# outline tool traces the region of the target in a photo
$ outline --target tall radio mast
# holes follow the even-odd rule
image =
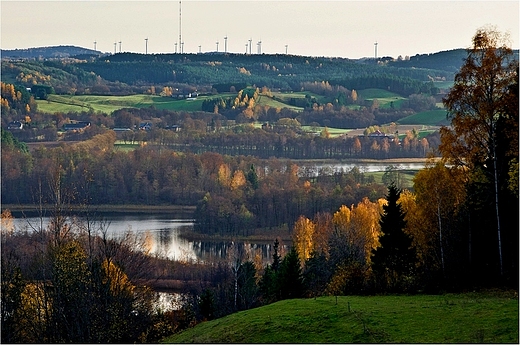
[[[182,18],[181,5],[181,1],[179,1],[179,47],[181,47],[182,41]],[[182,53],[182,50],[181,51]]]

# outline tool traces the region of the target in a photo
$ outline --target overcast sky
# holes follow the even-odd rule
[[[377,41],[377,56],[406,56],[469,47],[473,36],[477,29],[486,25],[494,25],[499,31],[509,32],[513,49],[519,48],[519,1],[513,1],[273,1],[242,0],[238,1],[211,1],[183,0],[182,5],[182,37],[184,53],[217,51],[225,51],[225,36],[227,36],[227,52],[244,53],[251,38],[251,53],[257,53],[260,40],[262,53],[286,53],[300,55],[357,58],[374,56]],[[119,1],[115,0],[91,1],[11,1],[1,0],[1,49],[10,49],[62,45],[73,45],[112,53],[118,51],[144,53],[147,47],[149,53],[169,53],[175,51],[175,43],[179,44],[179,1]]]

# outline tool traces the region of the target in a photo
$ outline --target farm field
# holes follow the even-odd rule
[[[301,111],[304,109],[303,108],[295,106],[289,105],[287,104],[272,98],[264,95],[260,95],[257,104],[265,106],[268,106],[272,108],[287,108],[296,111]],[[285,99],[276,95],[275,96],[282,99]]]
[[[158,109],[164,109],[178,111],[200,111],[203,100],[219,97],[231,97],[236,95],[229,93],[217,94],[219,95],[200,96],[193,100],[175,99],[168,97],[140,94],[136,95],[118,96],[70,95],[49,95],[48,100],[37,100],[38,110],[49,113],[64,112],[76,112],[87,111],[91,109],[96,112],[100,112],[109,114],[116,110],[126,107],[133,107],[140,108],[153,106]],[[326,97],[309,92],[293,92],[289,93],[277,92],[273,92],[273,98],[261,94],[257,104],[266,105],[275,108],[286,108],[297,111],[303,110],[302,107],[294,106],[289,104],[291,98],[304,98],[309,95],[321,103],[327,102]],[[399,108],[406,99],[394,93],[385,90],[377,89],[358,90],[358,95],[369,102],[377,99],[381,108],[394,107]],[[360,105],[349,105],[348,107],[352,109],[358,109]]]
[[[343,296],[337,297],[330,296],[313,299],[300,299],[286,300],[250,310],[235,313],[219,319],[202,323],[192,328],[164,339],[162,343],[518,343],[519,332],[518,299],[516,292],[486,292],[457,294],[431,295]]]
[[[48,100],[37,100],[38,108],[41,111],[50,113],[63,112],[76,112],[87,111],[92,108],[95,111],[109,114],[116,110],[127,107],[142,108],[153,106],[157,109],[163,109],[181,111],[200,111],[202,103],[205,99],[217,97],[226,97],[232,95],[222,94],[211,96],[201,96],[193,100],[180,100],[166,97],[147,95],[142,94],[140,95],[118,96],[98,96],[82,95],[78,96],[64,95],[49,95]]]
[[[434,125],[438,126],[445,125],[449,125],[449,121],[445,118],[447,113],[445,109],[439,109],[437,110],[425,111],[403,118],[398,121],[397,120],[398,124],[407,125],[419,124],[424,125]]]
[[[389,108],[391,107],[400,108],[401,104],[407,99],[395,93],[386,90],[378,89],[366,89],[362,90],[357,91],[358,96],[368,101],[374,101],[376,98],[381,108]]]

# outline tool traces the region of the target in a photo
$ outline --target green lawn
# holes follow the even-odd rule
[[[315,299],[286,300],[262,307],[232,314],[220,319],[202,323],[192,328],[164,339],[163,343],[518,343],[518,299],[517,294],[467,293],[462,294],[399,296],[346,296],[336,297],[322,297]]]

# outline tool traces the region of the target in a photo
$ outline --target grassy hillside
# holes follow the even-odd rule
[[[202,323],[193,328],[164,339],[163,343],[413,343],[518,343],[518,298],[516,294],[467,293],[461,294],[401,296],[346,296],[337,298],[337,305],[335,297],[324,297],[313,299],[286,300],[259,308],[233,314],[220,319]]]
[[[216,97],[221,97],[224,95],[212,96],[203,96],[193,100],[180,100],[166,97],[138,94],[139,95],[119,96],[82,96],[60,95],[49,95],[48,100],[37,100],[38,110],[49,113],[62,112],[77,112],[86,111],[90,108],[97,112],[110,113],[116,110],[127,107],[132,107],[141,108],[153,106],[158,109],[164,109],[180,111],[200,111],[202,102],[207,98]]]
[[[48,100],[37,100],[38,110],[49,113],[64,112],[76,112],[87,111],[91,108],[97,112],[110,113],[116,110],[126,107],[135,107],[140,108],[153,106],[158,109],[164,109],[178,111],[200,111],[203,100],[218,97],[231,97],[237,95],[232,93],[207,96],[200,96],[195,100],[176,99],[165,97],[140,94],[125,96],[96,96],[82,95],[78,96],[64,95],[49,95]],[[284,101],[289,99],[290,97],[280,97],[277,100],[261,95],[258,100],[258,104],[263,105],[267,105],[274,108],[287,108],[298,111],[303,110],[303,108],[294,106],[284,103]],[[305,94],[289,94],[293,97],[305,97]],[[275,96],[283,95],[280,93]]]
[[[377,100],[381,108],[388,108],[392,106],[396,108],[400,108],[402,102],[407,99],[395,93],[386,90],[380,89],[365,89],[363,90],[358,90],[357,92],[359,97],[361,97],[366,100],[369,101]]]
[[[448,125],[450,124],[446,117],[446,110],[434,110],[421,112],[401,119],[397,123],[403,125],[410,125],[414,124],[427,125]]]

